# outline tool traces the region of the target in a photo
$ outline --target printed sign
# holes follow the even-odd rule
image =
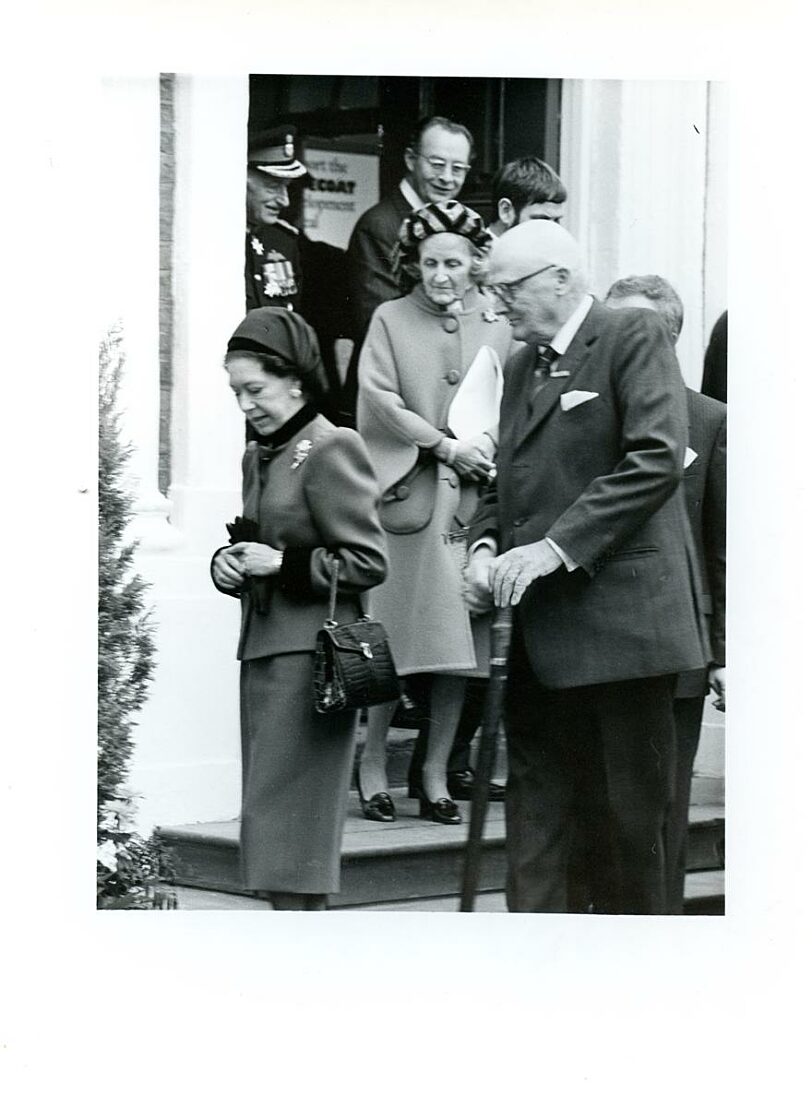
[[[343,249],[347,247],[352,230],[359,216],[379,200],[378,180],[379,160],[377,155],[322,150],[313,148],[304,150],[304,160],[312,179],[311,186],[304,190],[304,230],[310,239],[329,243]]]

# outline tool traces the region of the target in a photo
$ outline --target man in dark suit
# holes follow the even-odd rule
[[[699,742],[705,698],[709,683],[718,696],[716,705],[724,711],[725,681],[726,554],[726,404],[686,387],[688,419],[688,442],[682,486],[701,570],[702,609],[708,621],[712,658],[710,667],[679,674],[675,691],[674,708],[677,744],[675,799],[668,817],[666,842],[669,914],[683,914],[688,817],[693,766]],[[681,331],[684,313],[682,302],[675,289],[660,276],[630,276],[611,285],[605,301],[610,308],[645,307],[659,312],[675,345]]]
[[[484,497],[470,529],[471,550],[467,576],[470,607],[513,605],[514,619],[505,703],[508,764],[506,811],[509,910],[516,911],[567,911],[569,853],[575,827],[608,818],[609,839],[600,871],[600,902],[606,912],[647,914],[666,913],[665,824],[673,789],[675,738],[672,704],[675,674],[707,664],[707,644],[699,607],[698,567],[680,488],[687,438],[685,390],[667,330],[655,312],[639,310],[610,311],[589,297],[580,251],[572,236],[552,221],[529,221],[507,231],[492,248],[489,277],[498,307],[525,346],[508,363],[501,414],[497,482]]]
[[[439,115],[421,120],[404,155],[407,172],[396,190],[364,213],[353,230],[347,254],[354,349],[348,368],[344,391],[345,421],[354,423],[357,389],[357,370],[359,353],[373,312],[382,303],[402,295],[402,291],[392,274],[391,255],[402,222],[410,212],[430,202],[445,202],[457,197],[465,181],[473,154],[473,138],[467,127]]]
[[[727,403],[727,344],[728,314],[725,310],[717,320],[712,330],[705,356],[701,388],[701,392],[722,402]]]

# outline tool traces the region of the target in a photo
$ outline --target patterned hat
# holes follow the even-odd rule
[[[294,157],[294,129],[289,126],[280,126],[257,134],[249,139],[248,156],[248,167],[261,171],[273,177],[285,180],[294,180],[307,174],[307,168]]]
[[[485,227],[479,214],[456,200],[439,203],[430,203],[408,215],[401,225],[397,241],[392,252],[392,272],[401,280],[403,274],[413,279],[416,274],[408,272],[417,259],[418,248],[421,243],[434,234],[447,233],[456,234],[466,238],[477,248],[485,249],[493,242],[493,236]]]

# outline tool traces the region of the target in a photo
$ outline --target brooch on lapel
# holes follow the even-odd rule
[[[499,322],[499,317],[494,311],[489,309],[482,312],[482,317],[483,321],[490,323],[495,323]]]
[[[255,253],[256,253],[260,256],[264,254],[264,247],[255,235],[251,237],[251,246]]]
[[[296,443],[294,453],[294,458],[290,468],[294,470],[298,469],[306,459],[312,447],[312,441],[307,439],[303,439]]]

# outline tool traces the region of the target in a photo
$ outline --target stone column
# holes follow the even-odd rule
[[[238,665],[235,656],[239,620],[237,602],[214,591],[208,572],[212,551],[228,539],[224,524],[240,511],[240,461],[243,444],[243,421],[228,389],[222,362],[227,338],[244,314],[245,147],[248,104],[248,77],[177,77],[173,80],[174,152],[175,181],[172,215],[172,396],[169,452],[171,523],[178,540],[170,550],[141,546],[136,567],[152,585],[149,594],[156,626],[157,670],[137,730],[131,786],[140,793],[139,820],[145,832],[153,826],[232,818],[239,812],[239,770]],[[150,270],[142,274],[141,286],[155,292],[152,340],[156,366],[158,351],[158,170],[138,200],[154,214]],[[158,79],[149,118],[157,165],[159,145]],[[139,385],[157,405],[159,386],[157,374]],[[149,443],[157,456],[157,434]]]
[[[632,274],[659,274],[676,287],[685,305],[685,324],[677,350],[687,383],[699,387],[705,336],[705,286],[708,126],[708,84],[694,81],[564,81],[562,111],[562,176],[574,197],[566,223],[585,248],[595,294],[602,298],[613,281]]]
[[[172,549],[179,541],[168,520],[171,505],[158,489],[159,368],[158,351],[159,154],[159,84],[157,76],[107,79],[103,82],[99,144],[103,151],[99,223],[110,237],[104,248],[108,266],[98,285],[101,298],[100,317],[104,330],[118,322],[122,326],[125,368],[120,388],[122,438],[133,446],[128,469],[134,495],[135,516],[129,529],[144,551]]]

